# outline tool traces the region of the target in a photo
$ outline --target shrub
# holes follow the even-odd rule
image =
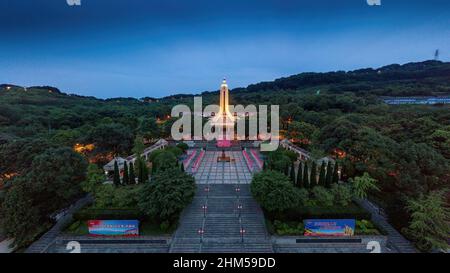
[[[279,219],[285,221],[297,221],[307,219],[355,219],[360,220],[367,219],[365,220],[371,219],[371,214],[362,208],[353,203],[352,203],[347,207],[328,207],[308,206],[304,206],[292,209],[286,211],[281,214],[277,214],[269,215],[269,219]]]
[[[333,184],[331,190],[331,192],[334,197],[334,201],[335,205],[341,206],[344,207],[348,206],[351,202],[352,198],[352,193],[350,188],[347,184],[345,185]]]
[[[93,220],[134,220],[132,219],[143,220],[146,216],[137,209],[105,209],[87,208],[76,212],[73,216],[74,220],[82,221]]]
[[[304,226],[302,222],[282,222],[278,220],[275,220],[273,224],[275,233],[280,236],[287,235],[303,235],[304,233]]]
[[[280,212],[290,208],[296,207],[299,202],[299,197],[297,189],[293,186],[288,177],[277,171],[264,171],[255,175],[251,184],[251,191],[253,196],[264,209],[270,212],[276,211]]]
[[[153,163],[153,167],[154,171],[158,172],[159,171],[164,171],[176,167],[177,163],[177,158],[174,154],[170,152],[165,151],[161,153],[154,159]]]
[[[309,194],[308,190],[307,190],[303,188],[298,188],[296,189],[298,198],[298,204],[301,206],[308,206],[306,205],[310,204]]]
[[[357,220],[356,223],[356,228],[355,233],[358,235],[379,235],[380,233],[371,221],[364,219],[362,220]]]
[[[312,193],[314,197],[314,201],[316,205],[325,207],[329,207],[333,206],[334,202],[334,197],[332,193],[328,190],[326,188],[319,186],[317,186],[313,188]]]
[[[186,143],[182,142],[182,143],[177,144],[176,148],[177,147],[183,151],[184,154],[189,148],[189,147]]]
[[[285,150],[281,148],[277,150],[272,152],[267,153],[267,164],[269,169],[276,170],[280,172],[285,172],[287,166],[290,166],[293,161],[296,160],[297,156],[295,153]]]
[[[94,207],[98,209],[117,208],[136,208],[137,206],[139,192],[141,191],[143,185],[135,185],[123,187],[115,187],[112,185],[102,185],[98,187],[95,193],[95,202]]]
[[[155,219],[160,223],[167,221],[170,223],[174,223],[178,218],[183,209],[192,202],[195,192],[196,187],[194,178],[177,168],[174,168],[159,172],[155,174],[151,183],[145,184],[139,195],[139,209],[145,214]]]
[[[184,152],[183,149],[182,149],[177,146],[175,147],[176,146],[171,146],[167,148],[166,147],[165,151],[168,152],[172,153],[176,158],[180,157]]]

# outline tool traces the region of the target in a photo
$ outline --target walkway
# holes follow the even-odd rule
[[[372,221],[385,230],[388,234],[388,246],[395,249],[398,253],[415,253],[418,251],[414,247],[411,242],[406,239],[394,228],[389,224],[385,216],[381,215],[379,208],[372,203],[366,200],[356,200],[357,203],[364,208],[372,213]]]
[[[10,246],[13,242],[15,240],[11,239],[6,239],[0,242],[0,253],[10,253],[14,251],[14,249],[12,248],[10,248]]]
[[[242,151],[227,151],[225,156],[229,156],[236,161],[230,163],[226,162],[217,162],[217,158],[223,153],[218,151],[207,151],[197,171],[193,174],[197,184],[250,184],[252,176],[242,155]]]
[[[193,202],[185,210],[181,216],[179,227],[174,236],[169,252],[176,253],[206,253],[210,252],[217,253],[273,253],[273,248],[265,226],[264,216],[260,207],[252,197],[250,191],[251,174],[247,167],[240,151],[226,152],[227,156],[231,156],[236,162],[217,162],[217,158],[222,152],[208,151],[198,171],[195,175],[197,184],[197,192]]]
[[[26,253],[45,253],[49,247],[53,244],[58,236],[61,232],[72,220],[72,215],[81,208],[88,204],[92,202],[92,197],[87,196],[77,201],[74,205],[70,207],[66,215],[59,219],[57,223],[46,233],[38,240],[33,243],[26,251]]]

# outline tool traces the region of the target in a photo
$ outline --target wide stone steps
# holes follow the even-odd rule
[[[230,184],[226,185],[220,184],[204,185],[198,187],[196,197],[191,205],[184,211],[180,221],[180,225],[177,231],[171,247],[170,252],[179,253],[199,252],[228,253],[246,252],[247,253],[272,253],[273,249],[266,230],[263,213],[260,207],[252,198],[250,194],[249,185],[244,185]],[[197,231],[203,227],[203,236],[200,244],[200,235]],[[207,205],[206,217],[205,218],[202,206]],[[241,232],[242,227],[245,231],[243,238]],[[205,186],[209,188],[209,193],[204,190]],[[240,188],[239,195],[239,199],[236,188]],[[241,210],[238,209],[238,205],[242,206]]]

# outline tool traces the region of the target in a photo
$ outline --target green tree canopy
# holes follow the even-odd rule
[[[178,169],[171,168],[157,173],[153,176],[152,183],[146,183],[139,196],[139,207],[146,215],[158,219],[161,223],[166,221],[173,223],[177,220],[180,214],[185,207],[192,202],[195,192],[196,187],[194,178]]]
[[[276,171],[268,170],[270,171],[263,171],[255,175],[251,183],[251,192],[254,197],[263,208],[270,212],[281,212],[297,206],[299,201],[297,190],[290,181],[288,177]]]

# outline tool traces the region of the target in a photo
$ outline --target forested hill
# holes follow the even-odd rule
[[[371,68],[355,70],[346,72],[342,71],[323,73],[303,73],[283,78],[270,82],[264,82],[248,86],[247,88],[241,90],[252,92],[264,90],[294,90],[318,86],[323,86],[325,91],[336,93],[347,92],[359,92],[370,93],[375,95],[394,96],[423,95],[435,95],[450,94],[450,62],[430,61],[424,61],[426,62],[410,63],[402,65],[394,64],[375,69]]]
[[[303,73],[282,78],[271,81],[252,84],[245,88],[236,88],[231,91],[237,94],[244,93],[252,93],[266,91],[277,91],[281,90],[296,91],[308,91],[315,92],[320,89],[321,91],[335,94],[349,92],[382,96],[415,96],[450,95],[450,62],[431,61],[408,63],[403,65],[395,64],[384,66],[380,68],[368,68],[349,71],[339,71],[323,73],[315,73],[311,72]],[[191,98],[193,94],[175,94],[161,98],[146,97],[139,100],[143,102],[152,102],[170,101]],[[39,91],[41,93],[50,93],[54,96],[61,95],[67,95],[56,88],[48,86],[37,86],[35,87],[28,87],[29,90]],[[0,94],[8,90],[24,90],[24,88],[18,86],[6,84],[0,84]],[[125,98],[106,99],[115,102],[128,100],[128,102],[137,101],[137,99]],[[216,93],[218,91],[206,91],[201,94],[208,96]],[[85,99],[86,97],[74,95],[69,95],[73,98],[78,98]],[[93,100],[96,98],[88,97]]]

